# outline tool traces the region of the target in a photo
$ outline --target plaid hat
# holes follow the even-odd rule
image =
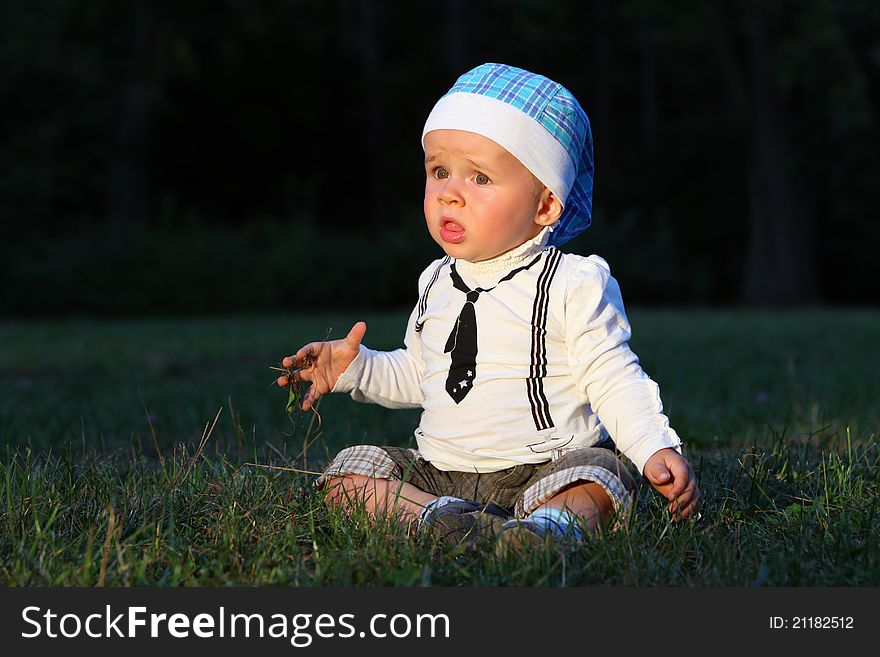
[[[461,76],[447,93],[436,103],[426,122],[422,136],[433,130],[454,129],[477,133],[494,141],[511,153],[560,199],[564,211],[553,226],[550,244],[558,246],[584,231],[591,224],[593,173],[592,137],[588,118],[574,96],[563,86],[543,76],[502,64],[488,63],[479,66]]]

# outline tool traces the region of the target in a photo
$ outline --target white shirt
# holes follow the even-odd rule
[[[546,228],[538,237],[494,259],[476,263],[445,258],[433,262],[419,277],[419,302],[408,320],[404,348],[388,352],[372,351],[361,344],[360,353],[338,380],[333,392],[348,392],[355,401],[372,402],[391,408],[423,408],[415,436],[420,454],[440,470],[492,472],[523,463],[542,463],[569,449],[592,446],[610,436],[641,473],[648,458],[662,448],[680,449],[681,441],[663,413],[658,385],[646,375],[628,344],[631,334],[617,283],[602,257],[566,254],[545,245],[550,233]],[[465,293],[454,288],[449,274],[452,262],[468,288],[497,288],[481,293],[475,304],[478,352],[472,390],[458,405],[445,390],[451,357],[443,350],[465,300]],[[499,283],[511,270],[531,264],[508,280]]]

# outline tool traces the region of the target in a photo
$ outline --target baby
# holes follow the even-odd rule
[[[306,411],[326,392],[346,392],[355,400],[396,408],[422,408],[415,449],[366,445],[344,448],[316,481],[330,505],[363,505],[374,518],[391,514],[447,542],[483,545],[492,540],[500,553],[553,539],[573,545],[604,527],[616,527],[631,510],[635,485],[628,466],[617,456],[618,449],[669,502],[669,511],[678,517],[695,516],[700,494],[693,469],[681,454],[681,442],[664,415],[657,385],[646,375],[628,344],[631,333],[617,284],[603,258],[565,254],[557,248],[591,223],[593,168],[592,139],[587,116],[568,89],[540,75],[506,65],[484,64],[462,75],[433,108],[422,131],[426,176],[424,210],[428,231],[447,255],[426,267],[418,282],[419,299],[406,326],[405,348],[389,352],[372,351],[361,344],[367,325],[357,322],[344,340],[310,343],[282,361],[285,367],[303,369],[278,379],[279,386],[311,381],[301,407]]]

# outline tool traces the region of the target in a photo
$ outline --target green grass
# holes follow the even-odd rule
[[[190,320],[9,322],[0,326],[0,503],[0,583],[29,586],[281,584],[307,586],[632,585],[787,586],[880,584],[880,447],[876,444],[880,417],[880,313],[869,311],[733,312],[729,311],[633,311],[634,347],[647,371],[660,383],[666,408],[700,477],[704,503],[700,522],[670,523],[662,500],[645,484],[638,493],[637,510],[626,526],[567,553],[550,549],[508,560],[442,548],[423,537],[406,537],[395,523],[370,524],[360,512],[349,517],[327,510],[311,487],[315,472],[343,446],[363,442],[409,445],[419,413],[386,410],[333,395],[322,400],[320,426],[310,415],[287,417],[285,392],[273,386],[270,365],[332,327],[334,337],[343,335],[355,319],[367,319],[369,346],[391,349],[401,343],[406,315],[211,318]]]

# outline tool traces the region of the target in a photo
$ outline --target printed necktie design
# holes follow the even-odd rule
[[[447,392],[457,405],[465,398],[472,388],[476,376],[477,330],[475,304],[481,293],[492,291],[501,283],[511,279],[518,273],[529,268],[541,258],[540,254],[526,265],[511,271],[494,286],[488,289],[478,288],[471,290],[463,281],[453,262],[450,266],[450,274],[454,288],[466,294],[466,301],[453,327],[444,349],[444,353],[451,353],[451,363],[445,386]]]

